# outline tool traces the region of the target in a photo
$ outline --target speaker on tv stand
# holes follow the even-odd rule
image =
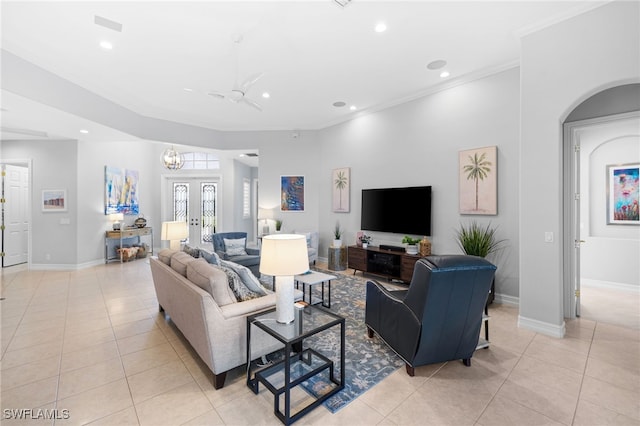
[[[379,248],[382,250],[387,250],[397,252],[404,252],[405,250],[405,248],[401,246],[397,246],[380,244]]]

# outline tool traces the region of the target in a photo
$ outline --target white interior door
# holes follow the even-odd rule
[[[2,266],[6,267],[28,262],[29,204],[29,195],[28,168],[19,166],[7,165],[3,165],[3,197],[5,202],[3,204],[3,218],[2,245],[4,255],[2,258]]]
[[[187,179],[171,180],[170,185],[171,195],[170,199],[172,204],[169,210],[171,212],[173,220],[187,222],[189,226],[189,236],[188,240],[189,244],[196,246],[209,247],[212,243],[211,235],[216,232],[217,216],[217,199],[218,187],[216,181],[193,178],[194,179]]]

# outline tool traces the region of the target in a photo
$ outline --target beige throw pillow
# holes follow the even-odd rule
[[[195,260],[193,257],[184,252],[179,251],[174,254],[171,258],[171,265],[170,263],[171,268],[180,274],[186,277],[186,272],[187,264]]]
[[[218,306],[223,306],[232,303],[236,303],[235,295],[228,285],[226,273],[217,267],[207,262],[203,259],[198,259],[189,263],[186,268],[187,278],[196,285],[211,294]]]

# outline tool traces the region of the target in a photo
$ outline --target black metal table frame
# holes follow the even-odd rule
[[[314,309],[320,310],[336,319],[292,339],[284,337],[268,326],[267,322],[261,322],[255,318],[276,310],[272,309],[247,317],[247,385],[255,394],[259,394],[259,382],[263,383],[274,395],[274,415],[286,425],[289,425],[296,421],[326,400],[344,388],[345,380],[345,319],[321,307],[309,305],[303,310]],[[255,371],[255,376],[251,377],[251,324],[259,328],[285,345],[283,360],[271,365]],[[333,390],[317,398],[292,416],[291,411],[291,389],[327,368],[329,369],[330,380],[337,385]],[[340,324],[341,331],[340,370],[340,381],[335,380],[333,361],[312,349],[303,349],[302,344],[305,339]],[[326,362],[322,367],[317,368],[293,381],[290,377],[292,360],[306,362],[309,366],[311,356],[317,356]],[[260,373],[271,371],[282,367],[284,374],[284,386],[280,389],[275,388],[266,379],[262,380]],[[280,410],[279,395],[284,393],[284,414]],[[296,315],[306,315],[302,309],[296,311]],[[301,321],[297,317],[295,321]],[[295,355],[289,355],[294,351]]]
[[[306,291],[306,287],[309,286],[309,305],[313,305],[312,300],[312,291],[314,285],[321,284],[321,300],[315,304],[320,304],[324,307],[331,308],[331,279],[323,280],[323,281],[310,284],[303,281],[296,280],[296,288],[299,288],[299,284],[302,284],[303,288],[303,301],[305,301]],[[325,304],[325,282],[328,286],[328,296],[327,301]]]

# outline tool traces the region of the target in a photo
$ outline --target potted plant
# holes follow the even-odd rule
[[[279,219],[276,219],[275,222],[275,226],[276,232],[280,232],[282,227],[283,221]]]
[[[361,243],[362,248],[367,248],[371,241],[372,241],[372,237],[365,234],[364,234],[359,237],[360,244]]]
[[[412,255],[418,254],[418,248],[417,244],[420,242],[420,238],[413,238],[409,236],[405,235],[402,241],[403,244],[407,244],[406,251],[407,254],[414,254]]]
[[[466,227],[463,223],[457,233],[457,242],[459,246],[465,254],[485,257],[499,249],[500,249],[505,240],[503,239],[499,240],[495,237],[497,228],[492,228],[490,222],[484,227],[475,221],[471,221]]]
[[[334,234],[333,247],[341,247],[342,245],[342,239],[341,241],[342,231],[339,222],[336,222],[336,223],[333,234]]]

